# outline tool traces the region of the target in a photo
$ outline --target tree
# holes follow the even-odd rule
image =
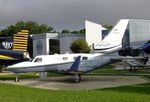
[[[22,30],[22,29],[29,30],[29,34],[35,34],[44,33],[49,32],[47,33],[52,33],[57,32],[52,27],[45,24],[41,24],[41,25],[36,22],[32,21],[26,21],[28,22],[22,21],[17,22],[15,25],[11,25],[6,28],[7,29],[1,30],[0,36],[11,36],[16,33]]]
[[[52,29],[52,27],[45,24],[44,24],[40,25],[40,26],[38,30],[38,32],[47,33],[55,33],[57,31],[55,31],[53,27]]]
[[[72,31],[71,34],[79,34],[79,32],[77,31]]]
[[[85,34],[85,29],[81,29],[78,31],[73,31],[70,33],[75,34]]]
[[[70,30],[68,29],[63,29],[61,33],[63,34],[66,33],[70,33]]]
[[[80,31],[79,29],[79,34],[85,34],[85,29],[81,29]]]
[[[104,25],[103,27],[109,30],[111,30],[113,27],[114,26],[108,25]]]
[[[83,39],[78,39],[76,40],[71,44],[70,49],[73,51],[71,52],[78,53],[89,53],[90,51],[90,46],[88,46],[87,42]]]

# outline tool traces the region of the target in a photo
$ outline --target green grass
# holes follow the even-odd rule
[[[146,76],[141,76],[143,77],[149,80],[150,80],[150,75],[144,75]]]
[[[144,69],[144,68],[139,70],[135,72],[131,72],[128,70],[115,70],[112,65],[109,65],[105,66],[96,68],[96,70],[94,70],[91,72],[89,73],[94,74],[111,74],[120,75],[131,74],[135,75],[133,74],[150,74],[150,69]]]
[[[49,71],[47,76],[49,77],[60,76],[64,76],[64,74],[60,73],[50,72]]]
[[[150,98],[150,83],[137,85],[125,86],[120,87],[103,89],[91,90],[84,90],[76,91],[70,90],[71,91],[64,90],[66,91],[61,90],[57,91],[49,90],[45,90],[20,86],[15,85],[5,84],[0,83],[0,102],[149,102]]]

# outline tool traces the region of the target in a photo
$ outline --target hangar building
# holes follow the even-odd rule
[[[61,54],[68,53],[72,53],[70,49],[70,47],[73,41],[78,39],[80,38],[85,39],[85,35],[83,34],[59,34],[43,33],[45,34],[40,34],[34,35],[32,36],[33,42],[33,56],[44,54],[56,54],[54,53],[50,53],[51,51],[52,46],[57,47],[55,46],[59,46],[59,51],[57,52]],[[54,43],[55,42],[57,43]]]

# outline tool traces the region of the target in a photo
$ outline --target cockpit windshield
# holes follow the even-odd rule
[[[33,61],[36,62],[42,62],[42,58],[37,58]]]

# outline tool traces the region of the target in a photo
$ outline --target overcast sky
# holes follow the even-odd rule
[[[84,28],[84,21],[87,20],[102,24],[109,24],[113,25],[121,18],[146,19],[150,19],[150,0],[0,0],[0,28],[13,24],[14,24],[18,21],[25,20],[36,21],[41,24],[46,24],[50,25],[56,29],[57,30],[61,30],[65,28],[77,30],[76,29]]]

